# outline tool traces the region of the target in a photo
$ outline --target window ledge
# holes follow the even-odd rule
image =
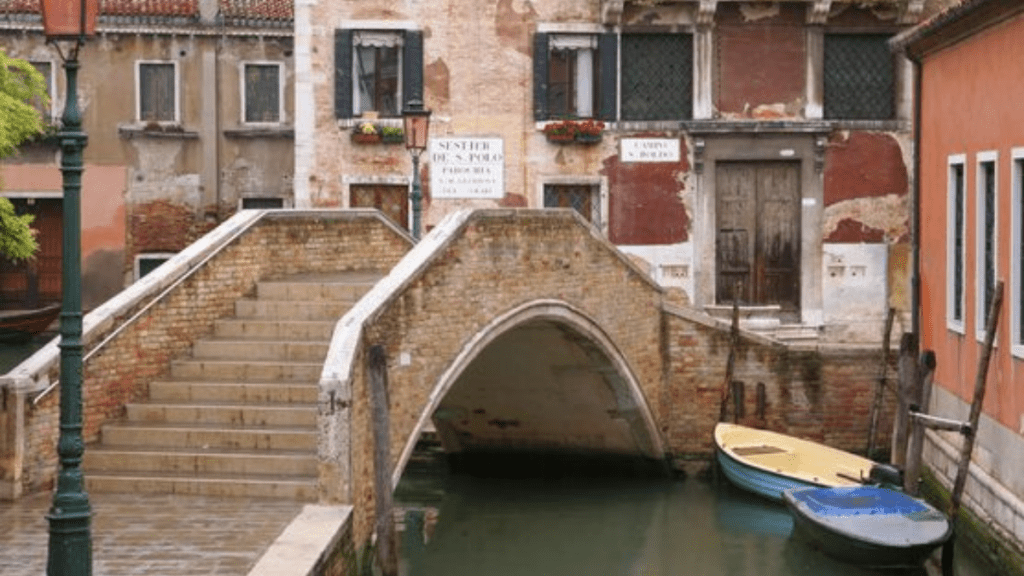
[[[159,138],[186,139],[199,139],[199,132],[185,130],[181,125],[175,124],[161,124],[149,123],[147,124],[123,124],[118,126],[118,132],[121,137],[131,139],[136,137]]]
[[[827,133],[837,130],[906,131],[910,130],[910,123],[903,120],[834,120],[812,119],[764,120],[738,120],[705,119],[701,120],[622,121],[612,122],[605,121],[605,130],[615,132],[672,131],[677,130],[697,134],[765,133]],[[542,131],[547,124],[561,121],[554,119],[543,121],[535,121],[535,130]]]
[[[225,129],[222,131],[226,137],[233,138],[294,138],[294,127],[282,125],[280,126],[243,126],[235,128]]]

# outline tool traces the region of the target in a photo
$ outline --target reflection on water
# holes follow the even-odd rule
[[[401,573],[405,576],[537,576],[542,575],[637,576],[699,575],[704,576],[866,576],[877,573],[835,561],[790,535],[792,522],[784,507],[740,491],[725,483],[690,479],[683,481],[620,478],[484,479],[446,474],[442,466],[418,463],[406,470],[396,494],[401,534]],[[957,576],[989,576],[970,567],[958,566]],[[887,574],[923,576],[933,571],[920,568]],[[965,561],[963,552],[957,554],[959,565]]]
[[[12,344],[8,344],[0,343],[0,374],[5,374],[30,356],[36,351],[56,336],[54,332],[45,332],[34,337],[26,343]]]

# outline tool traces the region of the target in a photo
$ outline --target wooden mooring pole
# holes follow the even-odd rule
[[[880,416],[884,391],[887,385],[887,374],[889,365],[890,337],[896,309],[889,307],[882,342],[880,374],[876,385],[870,410],[869,427],[866,456],[873,459],[875,451],[875,444],[877,436],[878,421]]]
[[[894,421],[890,460],[891,464],[901,469],[905,467],[909,427],[909,408],[917,396],[918,380],[918,368],[917,364],[918,344],[917,334],[909,333],[904,333],[901,339],[897,393],[898,405]]]
[[[376,560],[382,576],[398,576],[398,565],[396,532],[392,508],[392,493],[390,459],[389,420],[389,403],[387,385],[387,362],[385,348],[380,345],[374,345],[369,350],[368,360],[369,386],[372,414],[372,429],[374,441],[374,492],[375,510]]]
[[[969,419],[960,452],[960,459],[951,494],[951,500],[949,513],[950,521],[953,527],[953,535],[944,545],[942,551],[942,576],[953,576],[953,565],[954,543],[961,500],[967,477],[985,394],[988,368],[1003,298],[1003,281],[999,280],[993,290],[992,298],[988,312],[985,337],[982,353],[979,359]]]
[[[919,366],[921,373],[921,384],[919,388],[919,395],[914,404],[910,406],[912,421],[912,429],[910,442],[906,458],[906,468],[904,476],[904,491],[913,496],[918,496],[920,479],[925,423],[921,418],[914,418],[914,415],[926,413],[930,402],[932,382],[936,365],[935,355],[933,351],[927,350],[922,353]]]
[[[727,415],[729,398],[732,390],[733,385],[732,380],[734,371],[735,359],[735,352],[739,339],[739,309],[738,300],[734,291],[734,296],[731,323],[729,352],[727,358],[725,377],[723,384],[723,390],[720,405],[719,422],[725,422]],[[738,418],[738,414],[734,410],[734,424]],[[740,288],[737,283],[736,292]]]

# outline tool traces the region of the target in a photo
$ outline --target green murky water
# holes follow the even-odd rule
[[[396,505],[399,509],[401,572],[404,576],[567,576],[865,576],[877,573],[835,561],[790,534],[793,525],[786,508],[741,491],[725,482],[705,479],[668,480],[631,478],[479,478],[449,474],[440,459],[419,457],[407,468],[396,493]],[[979,568],[963,550],[957,556],[957,576],[996,576]],[[933,576],[939,573],[937,565],[887,574]]]

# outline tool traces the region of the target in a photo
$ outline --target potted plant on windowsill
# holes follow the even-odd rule
[[[581,143],[597,143],[602,140],[603,132],[605,126],[602,121],[597,121],[589,119],[584,121],[576,123],[575,140]]]
[[[352,133],[352,140],[357,143],[366,144],[380,143],[382,139],[381,132],[378,126],[371,122],[360,122],[355,128]]]
[[[558,144],[565,144],[573,142],[576,134],[576,123],[571,120],[561,120],[563,121],[550,122],[544,126],[543,131],[547,140],[550,142]]]
[[[387,143],[404,143],[404,132],[402,127],[396,126],[383,126],[381,129],[381,134],[382,142]]]

